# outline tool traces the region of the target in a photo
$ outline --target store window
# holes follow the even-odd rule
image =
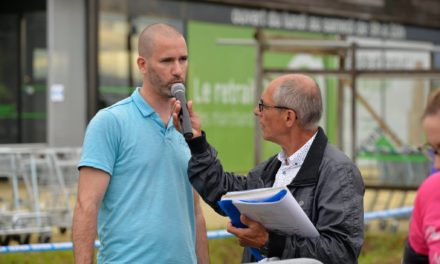
[[[7,14],[0,14],[0,61],[0,143],[40,143],[46,141],[46,91],[47,69],[46,40],[46,11],[17,11]]]

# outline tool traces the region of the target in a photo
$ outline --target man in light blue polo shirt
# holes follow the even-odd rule
[[[183,36],[173,27],[163,24],[153,24],[145,29],[139,36],[139,56],[136,62],[143,76],[143,86],[136,89],[130,97],[98,112],[88,126],[84,140],[83,153],[79,164],[80,174],[77,203],[75,208],[73,226],[74,255],[76,263],[93,263],[93,244],[97,230],[101,245],[98,255],[98,263],[209,263],[205,222],[200,206],[198,196],[193,190],[187,178],[187,165],[191,154],[183,137],[175,128],[170,117],[172,112],[172,104],[170,88],[172,84],[185,81],[187,69],[187,47]]]

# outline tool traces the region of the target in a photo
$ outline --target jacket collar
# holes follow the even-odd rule
[[[319,168],[323,158],[325,149],[327,145],[328,140],[322,128],[318,126],[318,132],[304,161],[304,162],[293,181],[288,186],[297,186],[313,184],[317,182],[319,177]]]
[[[319,167],[323,158],[324,152],[327,145],[328,140],[322,128],[319,127],[315,138],[298,173],[292,182],[287,186],[291,187],[314,184],[318,181],[319,173]],[[270,159],[264,168],[263,177],[264,177],[265,187],[271,187],[275,180],[275,176],[277,172],[281,165],[281,162],[277,158],[277,154]]]

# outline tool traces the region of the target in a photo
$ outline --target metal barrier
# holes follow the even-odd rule
[[[76,168],[80,153],[80,148],[50,148],[39,146],[0,147],[0,177],[6,177],[11,185],[11,200],[4,197],[8,192],[2,194],[0,201],[0,245],[7,245],[12,238],[21,244],[28,244],[31,233],[40,235],[38,241],[42,243],[51,241],[52,227],[58,227],[63,234],[71,225],[73,210],[71,206],[71,200],[75,195],[78,176]]]
[[[54,225],[59,228],[62,233],[71,226],[72,215],[73,211],[70,202],[75,196],[76,186],[78,175],[76,168],[79,158],[80,148],[48,148],[41,146],[30,146],[26,147],[0,147],[0,176],[7,177],[11,186],[12,196],[8,203],[0,199],[0,246],[0,253],[15,252],[32,252],[39,251],[72,250],[72,242],[56,243],[49,243]],[[384,188],[384,184],[401,183],[397,188],[408,188],[408,185],[418,185],[423,179],[418,172],[427,168],[425,159],[418,154],[406,157],[401,155],[395,157],[393,153],[376,153],[372,156],[364,153],[365,157],[376,162],[375,166],[379,171],[378,178],[380,182],[379,188]],[[375,219],[386,221],[409,217],[413,207],[405,207],[406,191],[414,191],[405,189],[404,195],[399,204],[400,208],[391,209],[387,203],[385,208],[366,207],[365,219],[366,224]],[[232,237],[226,230],[214,230],[207,233],[209,239]],[[29,244],[30,234],[38,234],[38,244]],[[15,240],[22,245],[7,246],[11,239]],[[376,204],[376,199],[372,199],[372,203]],[[99,241],[94,245],[99,246]]]
[[[0,253],[10,253],[33,252],[53,251],[68,250],[73,250],[73,242],[62,242],[60,243],[32,244],[27,245],[7,246],[0,246]],[[414,207],[403,207],[399,208],[388,210],[365,213],[364,217],[365,223],[374,220],[381,219],[393,217],[406,217],[410,215]],[[213,230],[207,232],[208,239],[218,239],[232,237],[234,236],[225,230]],[[101,245],[98,239],[95,243],[95,247],[97,248]]]
[[[404,207],[386,210],[380,211],[369,212],[364,214],[364,219],[365,223],[368,223],[369,221],[381,219],[391,218],[400,217],[398,218],[409,217],[411,214],[413,209],[412,205],[408,207]]]
[[[370,199],[366,199],[365,207],[365,211],[370,212],[375,212],[379,211],[388,212],[393,212],[397,208],[402,208],[413,204],[413,197],[417,189],[430,173],[432,162],[418,149],[410,146],[398,147],[394,146],[380,130],[377,130],[360,148],[358,153],[357,160],[360,169],[361,169],[365,184],[366,192]],[[400,221],[404,216],[388,217],[381,218],[378,225],[381,230],[388,229],[395,233],[400,226]],[[368,221],[365,227],[368,231],[369,225]]]

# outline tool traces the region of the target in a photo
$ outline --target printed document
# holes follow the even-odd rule
[[[224,195],[218,203],[222,209],[231,219],[232,224],[237,227],[245,227],[239,220],[241,213],[255,221],[257,221],[264,225],[269,230],[276,231],[290,235],[296,234],[305,237],[318,237],[319,233],[288,189],[287,187],[279,187],[275,188],[266,188],[235,192],[229,192]]]

